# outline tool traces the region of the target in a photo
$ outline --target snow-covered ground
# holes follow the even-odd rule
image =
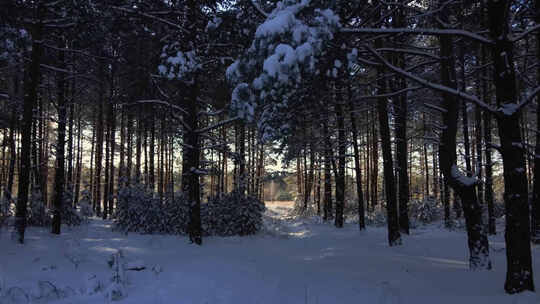
[[[506,264],[503,236],[490,237],[493,271],[474,272],[468,271],[466,239],[464,231],[448,231],[431,226],[427,228],[413,230],[411,235],[404,237],[404,246],[388,248],[385,228],[370,228],[360,233],[355,224],[347,224],[342,230],[310,218],[301,220],[286,216],[291,206],[280,204],[268,204],[265,232],[251,237],[205,238],[202,248],[188,243],[187,237],[152,235],[122,234],[110,231],[111,222],[94,219],[87,225],[72,229],[66,228],[61,236],[54,236],[44,229],[30,228],[27,233],[26,244],[21,246],[10,240],[10,233],[3,231],[0,239],[0,304],[16,301],[35,303],[107,303],[106,294],[112,273],[107,261],[120,248],[130,266],[146,266],[143,271],[126,271],[125,297],[118,303],[236,303],[281,303],[345,303],[390,304],[456,303],[525,304],[540,303],[540,295],[531,292],[510,297],[503,292]],[[533,246],[533,255],[535,283],[540,284],[540,247]]]

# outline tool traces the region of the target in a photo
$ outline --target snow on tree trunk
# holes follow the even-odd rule
[[[456,142],[458,111],[458,101],[455,96],[448,93],[443,93],[443,103],[445,110],[442,114],[444,127],[441,136],[441,144],[439,148],[439,157],[440,167],[446,181],[461,198],[466,224],[468,240],[469,254],[469,267],[474,270],[491,269],[491,262],[489,258],[489,246],[487,236],[483,228],[482,217],[482,209],[478,202],[476,192],[476,180],[472,178],[464,176],[459,170],[456,165],[457,158],[456,151]],[[453,88],[457,88],[451,37],[440,36],[441,52],[441,78],[444,85]],[[443,19],[448,19],[443,15]]]
[[[516,101],[518,97],[516,83],[513,53],[513,42],[509,40],[509,27],[508,20],[510,1],[490,0],[488,4],[488,12],[490,33],[495,42],[491,52],[495,68],[494,76],[497,104],[499,111],[497,118],[503,163],[504,181],[504,195],[506,222],[505,233],[507,264],[507,273],[505,285],[506,292],[515,293],[527,290],[534,291],[531,255],[529,210],[528,199],[527,179],[525,168],[524,148],[521,133]]]

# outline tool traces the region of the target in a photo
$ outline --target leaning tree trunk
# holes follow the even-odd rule
[[[447,93],[443,93],[443,105],[446,111],[442,113],[444,125],[443,131],[441,137],[441,144],[439,148],[439,156],[440,168],[443,173],[445,180],[461,198],[467,229],[469,253],[469,267],[474,270],[479,269],[491,269],[491,263],[489,257],[489,246],[487,236],[483,228],[482,217],[482,209],[478,202],[476,192],[476,181],[463,175],[457,167],[456,142],[458,111],[458,102],[454,95]],[[441,77],[444,85],[453,88],[457,88],[451,37],[446,36],[440,36],[441,52]]]
[[[15,226],[17,230],[19,243],[24,243],[24,237],[26,226],[26,214],[28,199],[28,189],[30,178],[30,169],[31,171],[30,159],[33,113],[37,98],[37,92],[40,79],[40,69],[41,59],[43,51],[42,46],[42,24],[37,21],[31,30],[33,41],[31,55],[31,59],[25,79],[24,84],[25,93],[24,94],[22,123],[21,130],[21,140],[20,163],[18,186],[18,196],[16,208],[15,222]],[[39,21],[42,8],[42,6],[38,5],[36,17]]]
[[[506,220],[505,231],[507,266],[507,273],[505,287],[506,293],[515,293],[527,290],[534,291],[530,238],[530,228],[528,198],[527,179],[525,168],[524,148],[520,130],[519,117],[519,111],[515,111],[518,96],[517,92],[513,53],[513,43],[510,39],[508,21],[510,1],[506,0],[489,0],[488,5],[488,13],[491,37],[496,41],[492,47],[492,59],[494,63],[494,79],[496,91],[497,106],[502,109],[497,117],[498,129],[501,145],[505,191],[504,195]]]

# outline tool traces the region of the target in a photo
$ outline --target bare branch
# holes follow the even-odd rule
[[[484,110],[496,115],[499,113],[493,109],[488,105],[475,96],[466,93],[446,86],[434,83],[417,76],[391,64],[381,55],[371,47],[368,45],[364,46],[381,61],[385,65],[390,69],[397,73],[402,75],[418,83],[435,90],[442,92],[448,93],[459,97],[467,101],[471,102],[475,104]]]
[[[475,33],[463,30],[455,29],[440,29],[412,28],[343,28],[339,31],[342,33],[348,33],[355,34],[353,33],[363,34],[414,34],[421,35],[442,36],[444,35],[461,36],[469,38],[486,44],[493,44],[495,43],[491,40]]]

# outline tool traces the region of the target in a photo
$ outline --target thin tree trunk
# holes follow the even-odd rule
[[[57,86],[58,93],[57,97],[58,117],[58,123],[56,153],[56,165],[54,185],[55,190],[54,193],[54,201],[52,225],[52,234],[60,234],[61,230],[61,211],[63,207],[65,179],[65,143],[67,114],[65,93],[66,89],[65,87],[64,72],[58,72],[57,75]],[[59,63],[61,68],[65,66],[64,59],[64,52],[60,51]]]
[[[345,164],[346,160],[345,156],[346,152],[346,139],[344,121],[344,115],[342,107],[340,103],[343,99],[339,97],[335,106],[338,132],[338,156],[337,173],[335,177],[336,191],[335,221],[335,226],[342,229],[344,222],[344,218],[345,188]],[[340,91],[341,87],[337,89]]]
[[[82,165],[82,154],[83,150],[82,143],[82,128],[81,123],[82,119],[82,115],[78,115],[77,130],[77,152],[76,163],[75,184],[74,201],[75,207],[79,200],[79,198],[81,181]]]
[[[356,124],[355,115],[355,108],[352,99],[352,94],[350,84],[349,87],[349,94],[348,98],[350,117],[351,123],[352,139],[354,155],[355,171],[356,188],[358,203],[359,229],[362,230],[366,228],[365,223],[365,212],[363,195],[362,186],[362,177],[360,161],[360,153],[358,143],[358,132]]]
[[[150,116],[151,115],[149,123],[150,123],[150,136],[149,159],[149,178],[148,176],[149,182],[149,187],[153,193],[154,191],[155,193],[155,160],[154,156],[156,152],[155,151],[155,130],[154,113],[154,109],[152,108],[150,112],[151,112]]]
[[[430,194],[429,189],[430,189],[429,184],[429,171],[428,160],[427,145],[426,141],[427,131],[427,127],[425,113],[423,115],[423,137],[424,135],[423,144],[424,165],[425,185],[425,193],[424,191],[425,198],[429,198]]]
[[[109,205],[108,208],[109,216],[112,216],[114,209],[114,175],[115,177],[114,168],[114,161],[116,141],[115,140],[116,116],[115,107],[112,100],[109,106],[109,110],[110,114],[109,115],[110,133],[109,137],[110,145],[110,163],[109,167],[110,171],[109,175],[108,196],[108,201]]]
[[[103,139],[104,135],[103,124],[103,88],[100,88],[100,95],[98,103],[98,116],[96,122],[97,129],[96,140],[95,163],[95,172],[94,185],[95,189],[94,204],[96,209],[96,213],[99,217],[101,214],[101,181],[102,167],[103,145]]]
[[[333,205],[332,200],[331,171],[331,164],[332,150],[328,130],[327,122],[325,120],[323,123],[323,136],[325,144],[324,159],[324,190],[323,213],[323,220],[328,221],[332,216]]]
[[[409,235],[409,217],[408,213],[409,191],[409,183],[408,162],[407,158],[408,154],[407,147],[408,147],[407,132],[407,97],[403,94],[396,97],[397,105],[395,134],[396,138],[396,152],[399,187],[399,224],[401,232]],[[404,88],[405,84],[403,79],[399,79],[402,83],[399,88]]]

